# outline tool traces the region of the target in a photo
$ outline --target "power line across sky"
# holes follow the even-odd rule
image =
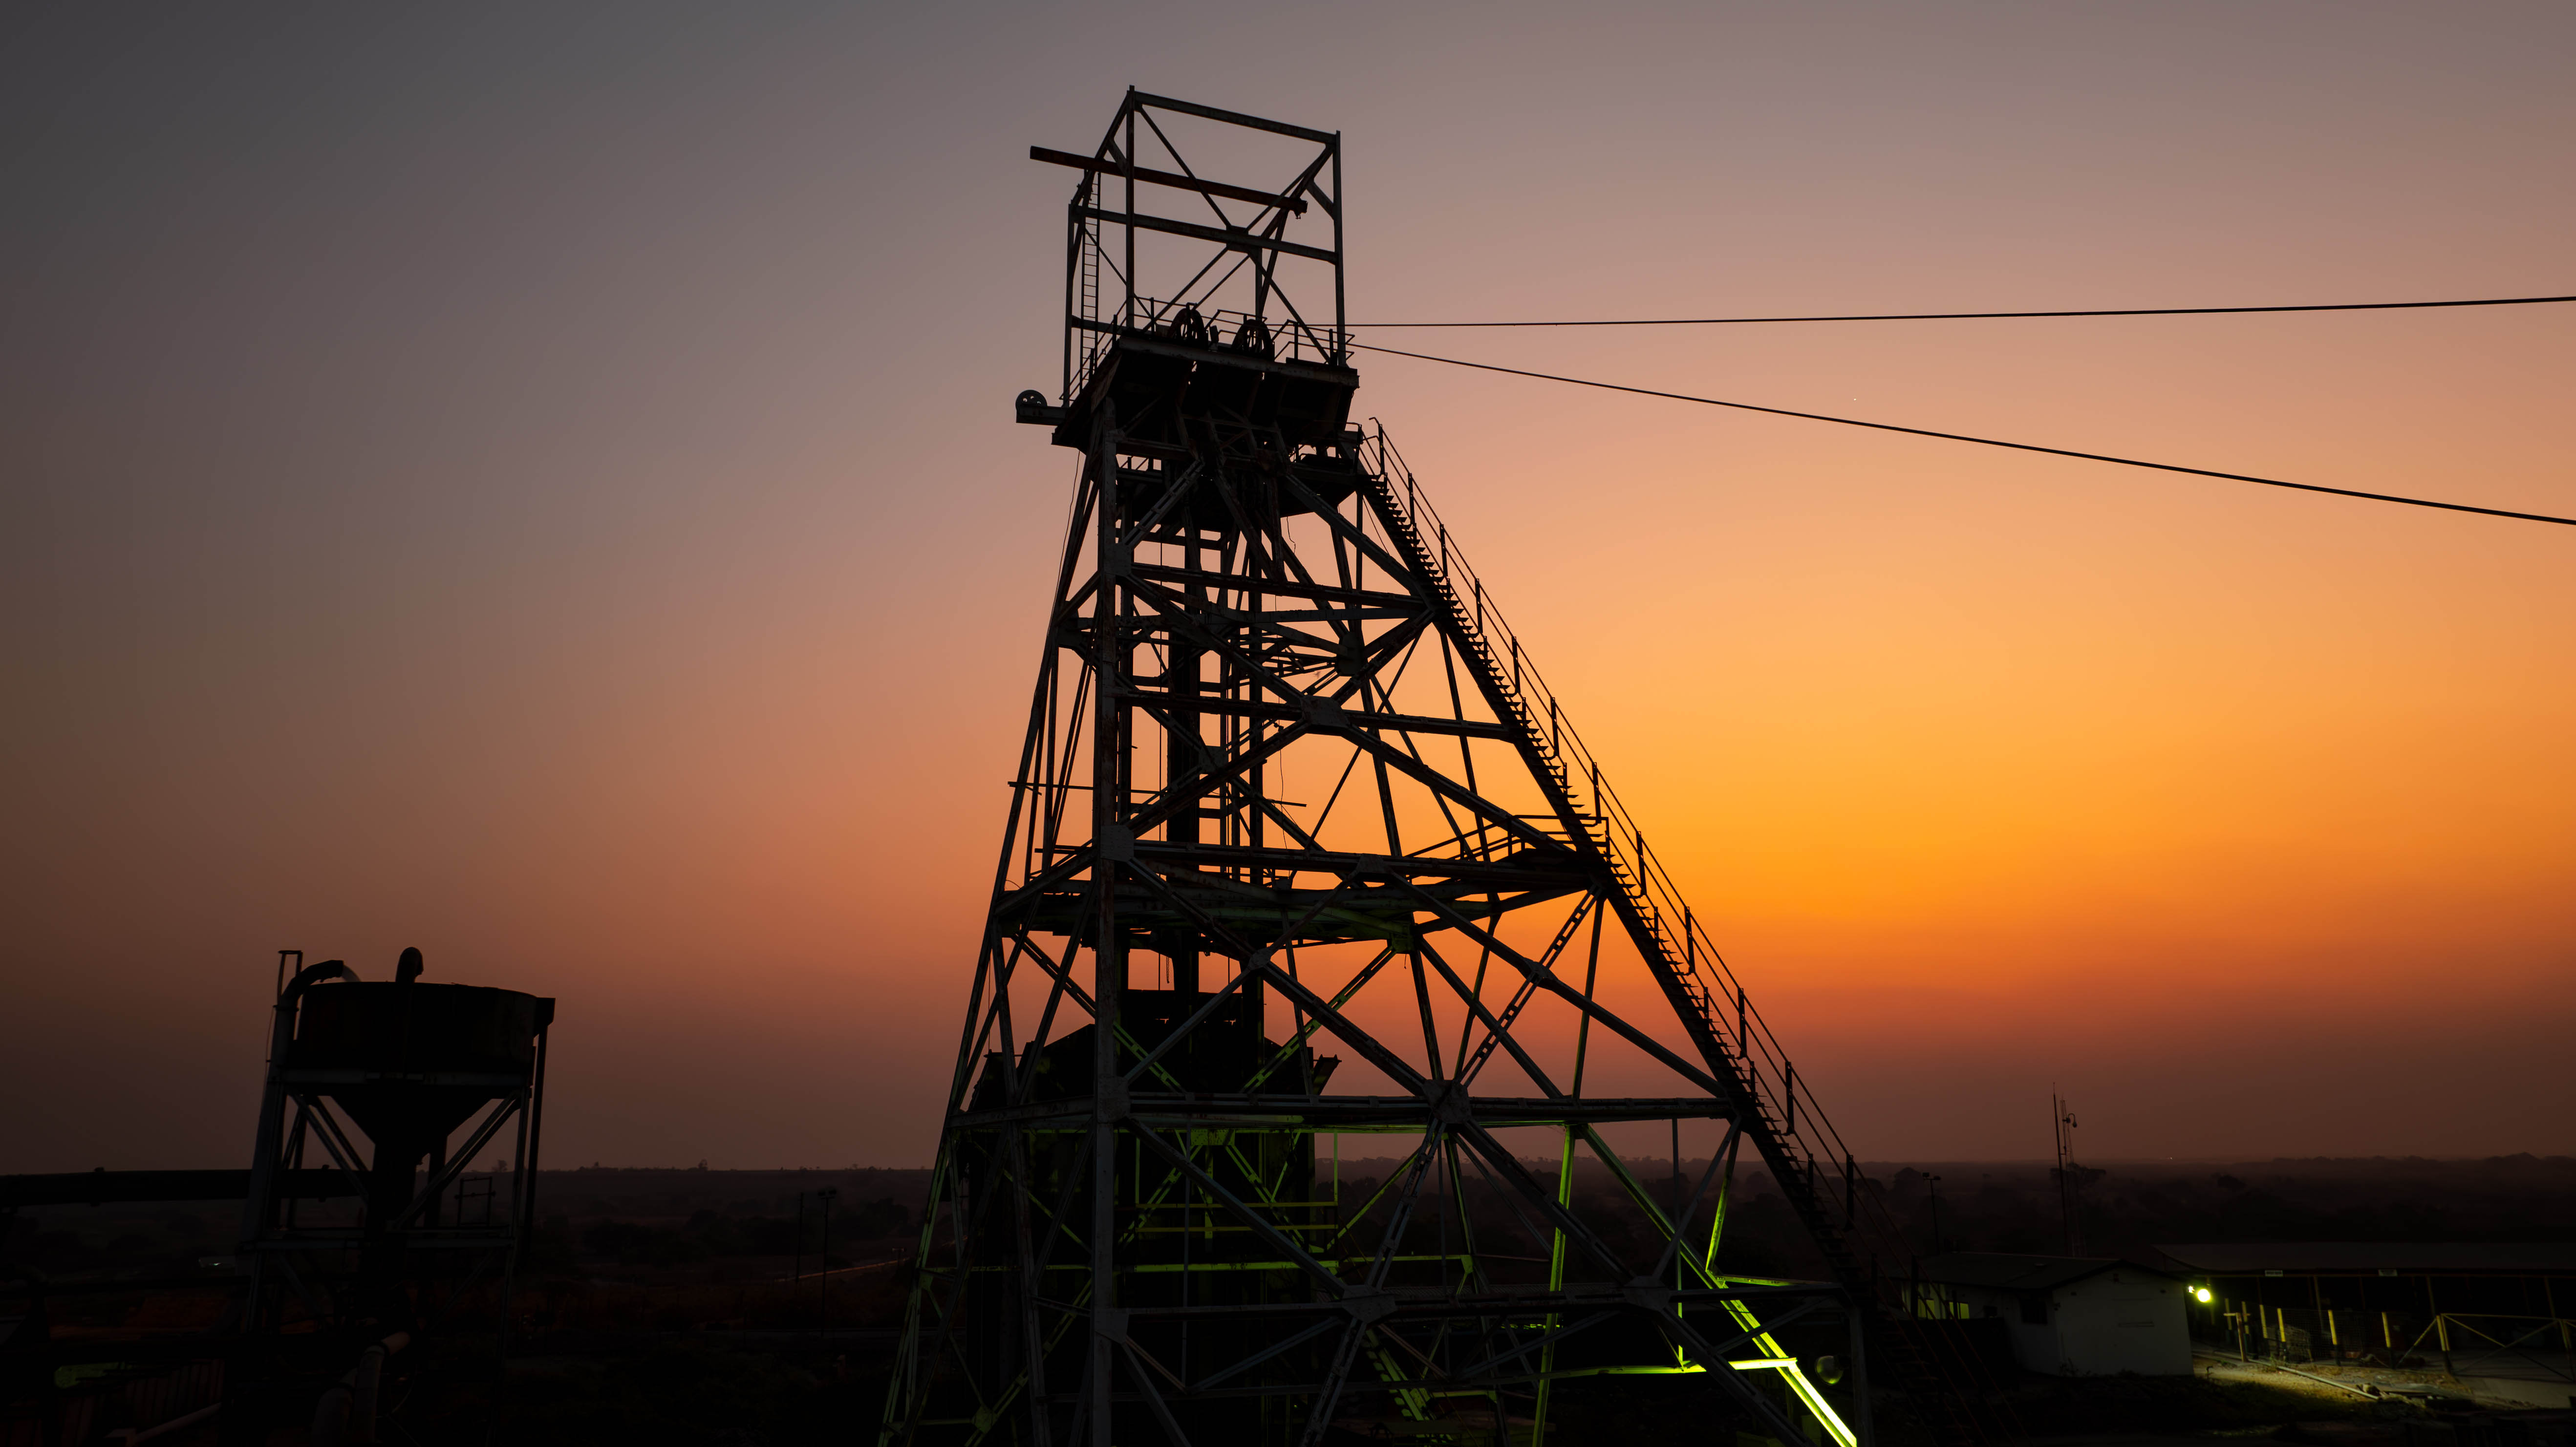
[[[2576,518],[2518,511],[2306,483],[1935,430],[1747,403],[1476,362],[1354,342],[1349,345],[1359,350],[1515,376],[1678,401],[2022,451],[2381,502],[2549,524],[2576,526]]]
[[[2529,296],[2418,301],[2201,307],[1864,314],[1842,314],[1547,320],[1480,320],[1361,322],[1354,327],[1375,329],[1695,326],[1793,323],[2158,316],[2456,308],[2537,305],[2576,302],[2576,295]]]

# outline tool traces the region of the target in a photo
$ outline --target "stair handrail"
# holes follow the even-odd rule
[[[1501,686],[1499,691],[1567,796],[1581,804],[1579,786],[1592,794],[1593,811],[1580,817],[1589,842],[1611,866],[1614,877],[1727,1054],[1733,1058],[1766,1121],[1807,1179],[1778,1186],[1829,1203],[1816,1172],[1827,1168],[1846,1182],[1842,1213],[1847,1231],[1872,1237],[1879,1254],[1903,1253],[1903,1232],[1875,1193],[1856,1179],[1856,1157],[1827,1114],[1668,871],[1506,619],[1381,424],[1372,419],[1360,445],[1361,465],[1378,481],[1392,516],[1408,529],[1460,631],[1482,649]]]

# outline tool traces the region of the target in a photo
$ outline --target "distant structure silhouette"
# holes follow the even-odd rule
[[[423,953],[407,947],[390,982],[364,983],[339,959],[304,966],[301,951],[281,951],[269,1057],[240,1232],[245,1280],[220,1427],[228,1440],[259,1441],[278,1422],[312,1420],[317,1439],[338,1431],[346,1441],[373,1441],[374,1388],[388,1357],[424,1334],[505,1327],[521,1251],[531,1232],[552,999],[497,988],[423,982]],[[318,1169],[344,1176],[361,1205],[356,1217],[303,1211],[289,1183]],[[508,1131],[514,1141],[509,1171],[469,1176],[470,1164]]]

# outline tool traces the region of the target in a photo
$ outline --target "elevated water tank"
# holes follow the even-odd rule
[[[390,1145],[414,1162],[488,1101],[523,1087],[534,1061],[537,1030],[551,1019],[553,1000],[499,988],[414,982],[355,982],[324,985],[305,996],[285,1066],[297,1082],[335,1100],[382,1150]]]

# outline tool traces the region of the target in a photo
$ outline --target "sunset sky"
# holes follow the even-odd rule
[[[0,21],[0,730],[0,1172],[247,1164],[276,948],[345,958],[372,979],[417,944],[433,977],[558,995],[547,1163],[925,1165],[933,1149],[1075,460],[1009,419],[1015,391],[1056,386],[1066,172],[1025,160],[1030,143],[1087,151],[1128,85],[1344,133],[1354,321],[2229,305],[2576,292],[2576,8],[2558,4],[2176,3],[1433,5],[82,7]],[[1870,433],[1368,356],[1357,410],[1382,419],[1849,1140],[1874,1160],[2044,1156],[2051,1086],[2074,1099],[2089,1157],[2576,1152],[2576,531]],[[2576,515],[2576,306],[2337,314],[1665,329],[1368,332],[1367,341],[1650,387],[2368,490]]]

